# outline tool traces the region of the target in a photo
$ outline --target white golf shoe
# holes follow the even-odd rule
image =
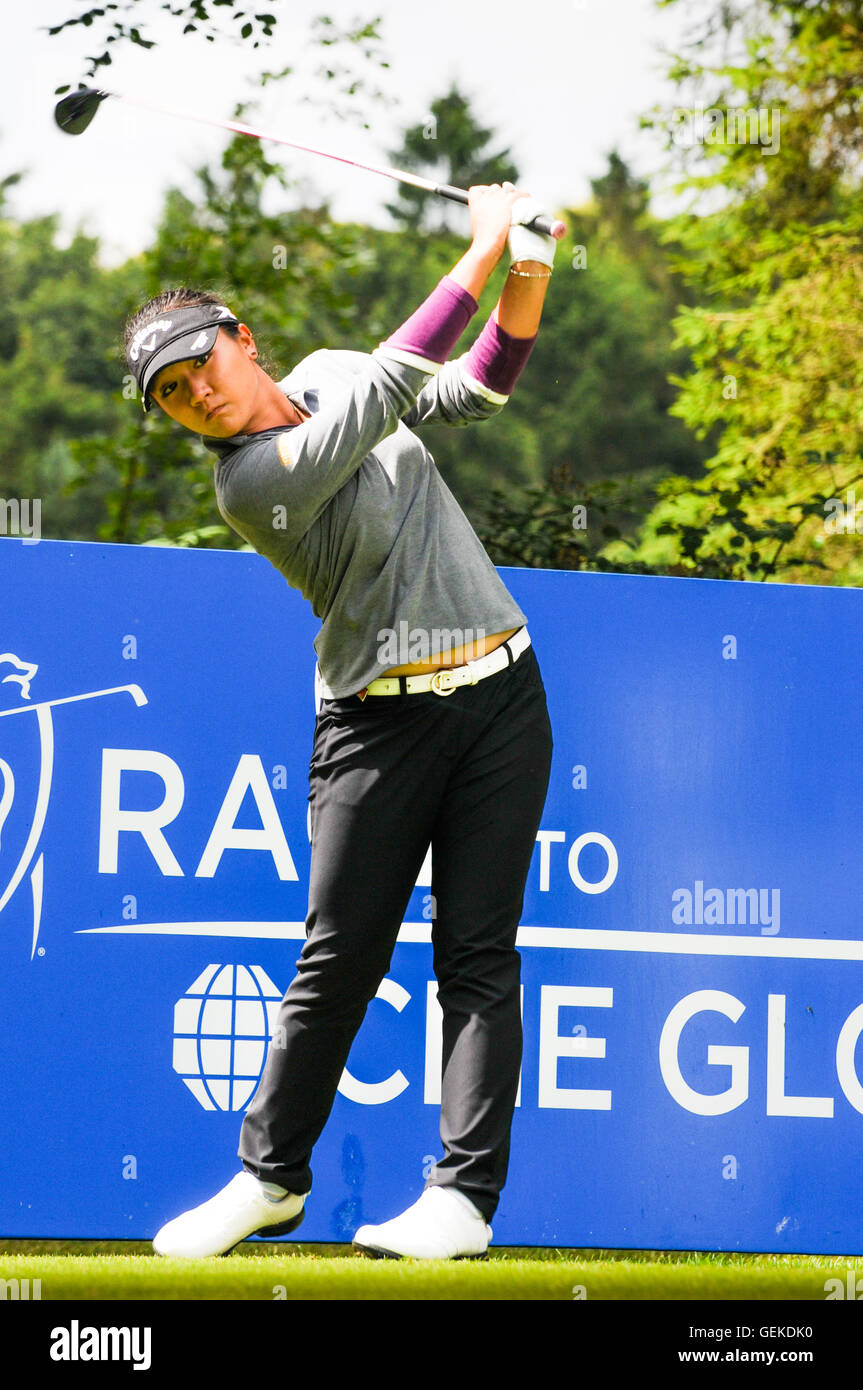
[[[493,1234],[491,1228],[469,1198],[452,1187],[433,1186],[426,1189],[415,1203],[399,1216],[379,1225],[364,1225],[355,1234],[352,1245],[360,1251],[373,1257],[436,1259],[484,1258]]]
[[[288,1193],[283,1199],[272,1201],[268,1199],[261,1183],[252,1173],[244,1170],[210,1200],[170,1221],[159,1230],[153,1241],[154,1251],[163,1256],[198,1258],[226,1254],[253,1233],[266,1237],[288,1234],[299,1226],[303,1219],[305,1196]]]

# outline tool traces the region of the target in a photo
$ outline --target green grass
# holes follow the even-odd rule
[[[371,1260],[344,1246],[248,1242],[226,1258],[192,1261],[155,1257],[148,1242],[124,1242],[7,1240],[0,1243],[0,1279],[41,1279],[41,1300],[408,1300],[516,1300],[520,1301],[625,1300],[824,1300],[827,1278],[845,1278],[856,1257],[596,1250],[494,1249],[486,1261]]]

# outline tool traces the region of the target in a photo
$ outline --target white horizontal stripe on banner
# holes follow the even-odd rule
[[[642,952],[694,955],[837,960],[863,960],[863,941],[821,938],[788,938],[699,934],[657,931],[633,931],[522,926],[518,930],[517,945],[525,947]],[[214,921],[128,924],[80,930],[77,934],[111,934],[240,937],[263,939],[305,939],[305,922]],[[431,943],[431,923],[403,923],[398,939],[401,943]]]

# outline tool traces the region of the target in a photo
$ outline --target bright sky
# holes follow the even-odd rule
[[[524,185],[557,207],[580,202],[589,192],[589,180],[605,171],[607,153],[616,146],[640,175],[655,175],[664,159],[657,137],[638,128],[638,117],[655,104],[671,112],[676,96],[666,80],[661,46],[673,46],[697,6],[688,0],[668,13],[649,0],[436,0],[271,0],[262,8],[285,16],[268,48],[253,52],[247,44],[207,44],[166,23],[159,0],[139,0],[138,26],[164,42],[148,52],[124,43],[98,80],[111,90],[217,118],[231,118],[235,103],[255,96],[254,79],[263,68],[275,70],[298,60],[306,76],[265,87],[246,123],[360,159],[386,164],[403,128],[426,118],[430,102],[455,83],[471,98],[477,115],[512,151]],[[54,125],[55,87],[84,80],[84,55],[95,50],[92,32],[78,26],[53,39],[41,30],[88,8],[87,0],[38,0],[37,4],[11,4],[4,10],[0,59],[0,177],[23,168],[28,177],[10,193],[11,211],[20,218],[61,210],[66,233],[79,225],[102,239],[105,260],[116,261],[143,248],[151,238],[167,186],[194,187],[190,171],[217,158],[228,136],[212,128],[106,101],[83,136],[69,137]],[[304,40],[313,16],[328,12],[337,22],[380,15],[384,53],[392,67],[380,80],[393,103],[375,115],[372,132],[350,120],[328,119],[298,99],[301,91],[314,92]],[[307,180],[307,190],[329,196],[335,216],[387,223],[383,205],[396,191],[388,180],[283,149],[280,156],[294,176]]]

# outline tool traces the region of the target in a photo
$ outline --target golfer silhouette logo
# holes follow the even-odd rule
[[[128,685],[86,692],[45,701],[31,702],[30,686],[38,670],[38,665],[21,659],[12,652],[0,653],[0,718],[31,713],[36,718],[40,743],[40,757],[37,793],[26,842],[16,865],[4,887],[0,876],[0,914],[6,906],[29,871],[33,913],[33,924],[30,959],[35,956],[41,920],[43,884],[44,854],[36,857],[49,803],[53,770],[54,748],[53,707],[121,693],[129,693],[138,707],[146,704],[148,700],[138,685]],[[15,778],[12,767],[0,754],[0,871],[3,863],[4,827],[12,808],[15,795]],[[27,702],[8,708],[2,708],[10,684],[19,688],[14,696]],[[0,724],[0,749],[3,728]],[[13,668],[2,674],[7,666]]]

